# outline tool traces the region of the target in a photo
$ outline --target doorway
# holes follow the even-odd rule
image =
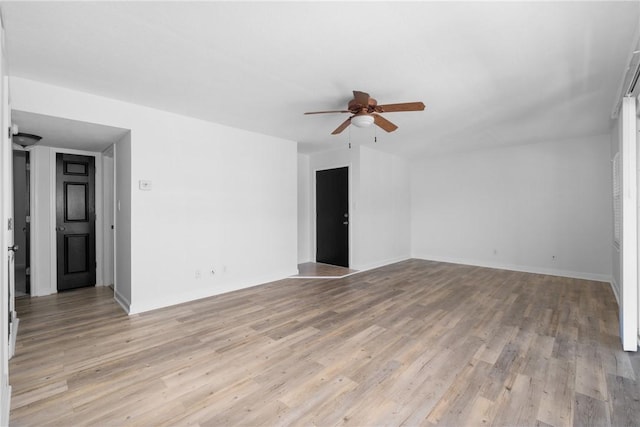
[[[56,153],[56,227],[57,259],[57,291],[63,291],[81,287],[96,286],[96,247],[95,224],[95,157],[61,153]]]
[[[14,148],[13,153],[13,178],[14,224],[14,244],[17,248],[14,253],[15,267],[15,297],[20,297],[30,295],[30,203],[29,152],[20,150]]]
[[[316,171],[316,262],[345,267],[349,267],[349,167]]]
[[[115,206],[115,145],[130,135],[130,130],[109,126],[16,110],[11,110],[11,121],[25,132],[42,136],[42,140],[27,149],[30,162],[30,270],[30,297],[50,295],[58,292],[57,282],[58,272],[57,254],[58,250],[57,241],[56,164],[57,154],[88,156],[93,158],[95,170],[91,175],[95,184],[95,204],[92,212],[95,223],[95,232],[94,241],[91,245],[94,253],[86,266],[95,270],[95,278],[88,281],[98,286],[115,286],[115,255],[116,249],[113,243]],[[70,265],[73,271],[85,266]],[[78,245],[79,238],[71,244]]]

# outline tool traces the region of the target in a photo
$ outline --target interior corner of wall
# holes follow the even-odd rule
[[[125,297],[116,291],[115,293],[114,291],[114,298],[116,301],[123,309],[127,314],[133,314],[131,310],[131,304],[129,300]]]
[[[620,306],[620,301],[618,292],[619,286],[619,285],[616,280],[615,277],[611,277],[611,279],[609,282],[610,285],[618,306]]]

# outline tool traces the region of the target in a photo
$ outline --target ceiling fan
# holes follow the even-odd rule
[[[397,126],[377,113],[416,111],[421,111],[425,109],[425,105],[421,102],[398,103],[394,104],[378,105],[376,100],[367,93],[353,90],[354,98],[349,102],[346,110],[340,110],[309,112],[304,113],[305,115],[314,114],[337,113],[349,113],[353,114],[331,133],[334,135],[339,134],[351,124],[360,127],[366,127],[374,123],[387,132],[392,132],[396,130]]]

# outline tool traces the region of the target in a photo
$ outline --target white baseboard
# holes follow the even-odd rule
[[[405,261],[411,258],[408,254],[407,256],[402,256],[393,258],[371,263],[363,264],[358,264],[351,267],[350,268],[357,270],[360,272],[366,271],[381,267],[399,262]]]
[[[130,314],[130,303],[127,298],[126,298],[119,293],[118,292],[114,292],[114,298],[116,301],[123,309],[127,314]]]
[[[267,275],[250,279],[243,279],[232,281],[225,283],[219,283],[216,287],[200,288],[179,294],[172,294],[168,296],[163,295],[143,302],[136,302],[128,305],[129,308],[128,313],[131,315],[192,301],[226,293],[263,284],[287,278],[298,273],[297,269],[294,271],[288,270],[280,273]]]
[[[548,275],[571,278],[611,283],[612,276],[600,274],[579,272],[565,270],[526,266],[491,262],[457,258],[421,254],[417,254],[412,256],[414,258],[442,262],[475,266],[521,272]]]
[[[613,279],[613,276],[610,282],[611,288],[619,308],[620,305],[620,301],[618,291],[618,285],[614,277]]]
[[[11,359],[15,353],[17,335],[20,321],[15,310],[12,313],[12,318],[10,335],[9,350],[8,358]]]

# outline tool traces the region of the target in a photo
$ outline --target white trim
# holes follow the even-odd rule
[[[326,279],[338,279],[343,278],[357,274],[361,272],[362,271],[354,271],[352,272],[344,275],[338,276],[304,276],[296,275],[288,277],[290,279],[308,279],[306,280],[313,279],[323,280]]]
[[[122,307],[127,314],[131,314],[130,309],[131,304],[129,300],[114,290],[114,298],[117,303]]]
[[[111,154],[113,157],[113,180],[112,187],[113,185],[112,200],[112,212],[114,229],[113,234],[113,263],[112,267],[114,297],[117,301],[118,292],[117,271],[117,255],[116,251],[117,245],[117,235],[116,231],[118,226],[117,221],[117,183],[116,166],[117,158],[116,156],[117,146],[115,142],[112,146]],[[123,307],[127,313],[129,313],[130,301]]]
[[[361,265],[357,265],[351,268],[357,270],[361,272],[367,271],[385,266],[396,263],[408,260],[412,258],[409,254],[405,256],[401,256],[388,259],[371,263]]]
[[[7,220],[13,216],[10,211],[13,188],[12,177],[9,173],[11,168],[12,150],[11,143],[6,132],[9,126],[10,113],[9,96],[5,82],[7,64],[5,56],[5,34],[2,19],[2,12],[0,9],[0,129],[2,133],[0,137],[0,263],[0,322],[0,426],[9,425],[11,396],[12,390],[9,384],[9,327],[7,323],[9,316],[13,314],[13,290],[9,288],[9,264],[13,262],[10,258],[8,247],[11,243],[12,234],[7,229]]]
[[[414,254],[412,258],[441,262],[497,269],[529,273],[555,276],[586,280],[596,281],[610,283],[613,276],[593,273],[578,272],[566,270],[552,269],[537,267],[498,263],[452,257],[441,256],[422,254]]]
[[[613,276],[610,282],[610,285],[612,289],[612,291],[616,300],[618,307],[620,307],[620,300],[618,292],[618,285],[614,277]]]
[[[637,152],[636,119],[635,115],[636,109],[635,98],[625,97],[622,102],[621,121],[621,131],[622,137],[621,141],[622,173],[622,228],[621,251],[621,277],[620,300],[621,304],[619,312],[620,318],[620,333],[623,349],[627,351],[637,351],[638,343],[638,237],[637,232],[638,228],[637,219],[638,210],[637,199]]]
[[[10,333],[9,352],[8,356],[10,360],[15,354],[16,342],[19,326],[20,321],[17,315],[17,311],[12,311],[11,316],[12,314],[11,331]]]
[[[49,267],[50,287],[49,292],[52,294],[57,293],[57,247],[56,218],[56,162],[56,151],[52,149],[49,153],[49,192],[48,196],[49,200],[49,224],[48,228],[49,232],[49,241],[50,245],[48,253],[49,257]]]

